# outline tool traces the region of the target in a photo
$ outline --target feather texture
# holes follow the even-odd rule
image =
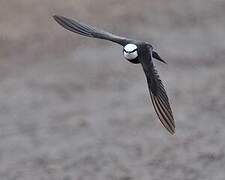
[[[121,37],[105,31],[103,30],[98,29],[92,26],[79,22],[75,20],[71,19],[61,16],[56,16],[56,15],[52,17],[62,26],[66,29],[73,32],[84,36],[96,38],[108,40],[119,44],[123,46],[129,43],[132,40],[126,39],[128,38]]]
[[[148,87],[150,92],[150,96],[155,110],[159,119],[164,127],[172,134],[176,133],[175,132],[175,124],[173,116],[168,97],[161,80],[153,64],[152,59],[151,53],[150,51],[150,55],[143,56],[141,59],[139,59],[142,65],[147,79]]]

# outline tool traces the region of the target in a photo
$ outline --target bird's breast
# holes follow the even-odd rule
[[[140,62],[138,59],[138,57],[134,59],[125,59],[134,64],[139,64]]]

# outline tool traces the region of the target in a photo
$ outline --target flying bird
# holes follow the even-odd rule
[[[162,62],[166,63],[158,54],[158,53],[154,51],[152,45],[146,42],[130,39],[112,34],[103,30],[98,29],[94,27],[62,16],[56,16],[55,14],[54,18],[58,23],[66,29],[73,32],[84,36],[101,39],[108,40],[123,46],[123,55],[125,59],[132,63],[137,64],[141,64],[143,69],[146,76],[148,87],[153,105],[157,115],[162,124],[171,134],[175,134],[175,124],[172,111],[170,105],[168,97],[157,71],[154,66],[153,62],[153,58]]]

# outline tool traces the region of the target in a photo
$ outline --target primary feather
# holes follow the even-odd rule
[[[175,132],[175,124],[173,116],[168,97],[161,80],[153,64],[152,60],[151,51],[150,54],[151,55],[140,58],[140,61],[141,63],[147,79],[148,87],[150,92],[150,96],[153,104],[153,106],[157,114],[159,119],[165,128],[172,134],[176,133]]]

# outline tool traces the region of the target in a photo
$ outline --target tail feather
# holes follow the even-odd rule
[[[153,58],[154,58],[166,64],[168,63],[166,62],[161,58],[157,52],[153,51],[152,54]]]

